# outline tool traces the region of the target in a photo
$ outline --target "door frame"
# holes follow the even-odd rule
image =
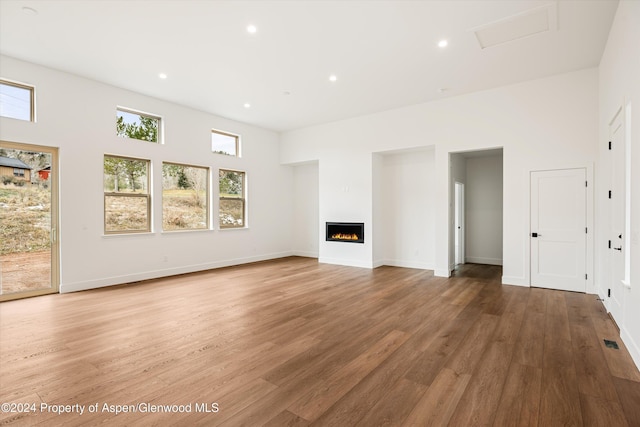
[[[0,140],[0,144],[4,147],[11,149],[46,152],[51,155],[51,171],[50,175],[51,205],[51,287],[46,289],[42,289],[11,294],[0,295],[0,302],[42,295],[57,293],[59,292],[60,278],[60,249],[59,202],[59,148],[26,143],[22,143]]]
[[[454,184],[454,227],[458,226],[460,231],[458,232],[456,228],[454,228],[454,237],[457,233],[458,238],[454,240],[454,264],[456,265],[465,263],[465,184],[461,182],[455,181]]]
[[[607,124],[608,136],[610,143],[608,154],[609,175],[607,179],[607,188],[613,192],[613,199],[608,199],[605,207],[607,222],[604,232],[606,239],[610,241],[611,245],[607,250],[607,255],[604,259],[607,266],[604,270],[603,280],[599,292],[607,311],[618,325],[622,324],[626,309],[625,298],[630,287],[628,275],[631,261],[627,256],[630,252],[630,206],[631,200],[629,191],[631,186],[630,141],[628,135],[628,127],[631,104],[630,99],[625,99],[618,107]],[[616,185],[615,153],[621,153],[623,166],[621,188]],[[613,144],[612,126],[619,122],[620,140]],[[621,267],[623,271],[616,272],[617,265],[615,256],[623,256]],[[614,230],[616,222],[616,214],[622,216],[617,219],[621,222],[619,230]],[[616,197],[620,197],[620,204],[621,212],[616,212]],[[616,254],[612,248],[621,246],[622,254]],[[618,295],[615,293],[617,274],[619,274]],[[620,242],[615,236],[619,233],[624,237]],[[620,298],[618,306],[615,300],[616,296]],[[611,293],[607,293],[607,288]]]
[[[527,186],[526,193],[526,217],[523,226],[523,234],[525,241],[524,245],[525,251],[525,268],[526,282],[531,288],[531,247],[530,240],[531,208],[532,204],[531,199],[531,177],[533,172],[573,169],[585,169],[587,182],[586,193],[586,225],[588,230],[586,238],[586,269],[587,273],[586,288],[586,293],[595,293],[594,268],[594,245],[595,237],[594,214],[594,194],[595,190],[594,173],[594,163],[576,163],[566,162],[548,165],[535,165],[531,168],[523,171],[523,176]]]

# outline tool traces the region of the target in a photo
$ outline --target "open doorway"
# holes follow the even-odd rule
[[[503,149],[499,148],[450,154],[450,223],[449,240],[450,244],[449,261],[450,271],[454,271],[459,264],[481,264],[502,266],[503,256]]]

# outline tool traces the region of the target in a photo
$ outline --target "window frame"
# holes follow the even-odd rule
[[[224,156],[241,158],[240,147],[241,147],[240,140],[240,135],[216,129],[211,129],[211,135],[216,134],[234,138],[235,140],[235,154],[229,154],[222,152],[215,151],[213,145],[213,141],[211,141],[212,147],[211,145],[211,150],[213,154],[224,155]]]
[[[218,225],[221,230],[248,228],[247,219],[247,173],[243,171],[231,169],[221,168],[218,171],[218,196],[219,201],[218,208]],[[221,172],[229,172],[242,174],[242,197],[223,197],[220,191],[220,182],[219,180]],[[225,200],[241,201],[242,205],[242,225],[224,225],[220,222],[221,202]]]
[[[29,120],[25,120],[13,117],[5,116],[0,116],[2,117],[17,120],[32,122],[32,123],[36,122],[35,96],[35,86],[3,78],[0,78],[0,84],[28,90],[30,94],[29,99]]]
[[[161,220],[162,227],[162,231],[171,233],[175,232],[211,230],[211,199],[210,194],[211,168],[207,166],[203,166],[169,161],[163,161],[162,164],[163,170],[165,164],[202,169],[206,171],[206,185],[205,189],[206,211],[206,226],[202,228],[185,228],[168,230],[164,228],[164,181],[162,184],[162,222]]]
[[[125,136],[118,135],[116,127],[116,137],[130,140],[137,141],[145,142],[155,144],[162,145],[164,140],[164,134],[163,130],[164,126],[164,121],[162,116],[155,114],[117,105],[116,108],[116,123],[117,125],[118,112],[120,112],[137,115],[138,116],[152,119],[157,120],[157,132],[156,141],[151,141],[140,139],[132,138]]]
[[[104,154],[103,159],[103,181],[104,179],[104,163],[107,157],[128,160],[142,161],[146,163],[146,193],[132,193],[108,192],[104,190],[104,180],[103,183],[103,226],[105,235],[115,235],[130,234],[151,233],[151,227],[152,206],[151,201],[151,160],[147,159],[118,155],[108,154]],[[146,227],[144,230],[115,230],[111,231],[107,230],[107,197],[113,197],[142,198],[146,198],[146,206],[147,210]]]

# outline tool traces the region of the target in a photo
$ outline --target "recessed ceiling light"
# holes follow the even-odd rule
[[[335,75],[330,75],[329,77],[329,81],[334,82],[338,81],[337,80],[337,76]]]
[[[436,90],[438,91],[436,92],[440,93],[444,93],[448,91],[448,88],[440,88]]]
[[[160,79],[167,79],[167,77],[168,77],[166,73],[159,73],[158,76]]]
[[[248,25],[247,28],[247,32],[249,32],[251,34],[255,34],[257,31],[257,27],[254,25]]]
[[[291,95],[291,91],[289,90],[284,90],[283,93],[283,95],[287,96]]]
[[[25,7],[22,7],[22,11],[26,14],[31,15],[37,15],[38,13],[39,12],[35,9],[27,6],[23,6]]]
[[[245,108],[247,109],[251,107],[251,104],[249,103],[244,103],[243,107],[244,105],[244,109]]]
[[[448,40],[444,39],[443,39],[438,42],[438,47],[442,48],[447,47],[448,43]]]

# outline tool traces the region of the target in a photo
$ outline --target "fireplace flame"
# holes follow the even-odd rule
[[[359,238],[357,234],[352,234],[336,233],[331,236],[332,239],[347,240],[358,240]]]

